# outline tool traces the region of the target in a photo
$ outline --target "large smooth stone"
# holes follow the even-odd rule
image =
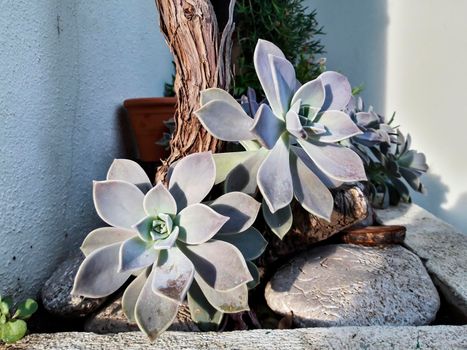
[[[440,305],[439,294],[419,258],[408,250],[397,245],[380,248],[340,244],[316,247],[300,255],[278,271],[266,287],[265,293],[266,301],[273,311],[283,315],[293,314],[294,323],[298,326],[305,327],[360,326],[387,325],[395,326],[410,325],[426,325],[434,320]]]
[[[80,265],[84,259],[84,255],[79,252],[63,262],[45,283],[41,291],[41,298],[43,305],[48,312],[61,317],[76,318],[85,316],[91,313],[100,307],[105,302],[106,298],[100,298],[94,299],[75,296],[71,296],[71,292],[73,287],[74,279]]]
[[[134,331],[138,331],[138,325],[129,322],[123,312],[121,302],[121,297],[105,307],[97,313],[90,316],[85,323],[84,328],[85,332],[91,332],[100,334],[117,333]],[[176,318],[173,324],[169,328],[169,330],[176,331],[188,332],[201,331],[191,319],[190,313],[187,305],[182,304],[179,310]]]

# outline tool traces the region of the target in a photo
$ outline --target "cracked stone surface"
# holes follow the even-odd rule
[[[316,247],[300,255],[278,271],[266,287],[265,294],[266,300],[271,309],[282,315],[293,313],[294,324],[301,327],[364,326],[380,325],[409,326],[427,325],[434,320],[440,305],[439,294],[419,258],[408,250],[397,245],[380,248],[340,244]]]
[[[41,298],[43,305],[48,312],[58,316],[71,318],[78,317],[83,317],[91,313],[96,310],[105,302],[106,298],[100,298],[94,299],[75,296],[71,296],[71,292],[73,287],[74,279],[81,263],[84,259],[84,256],[80,251],[63,262],[45,283],[41,291]]]

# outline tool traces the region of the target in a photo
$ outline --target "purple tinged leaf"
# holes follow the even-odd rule
[[[216,309],[221,312],[226,313],[235,313],[249,310],[248,301],[248,289],[245,283],[233,289],[228,291],[220,291],[216,290],[211,287],[197,274],[195,274],[195,279],[199,287],[210,304]]]
[[[152,282],[152,289],[154,293],[164,296],[180,303],[184,300],[187,292],[192,282],[194,274],[194,267],[192,263],[176,246],[160,253],[157,265],[153,267],[154,275]]]
[[[305,164],[301,159],[296,156],[292,158],[291,170],[294,187],[294,195],[297,200],[305,210],[314,215],[329,221],[333,210],[334,204],[333,196],[323,183],[320,180]]]
[[[288,143],[284,137],[281,137],[261,165],[258,171],[257,178],[258,186],[271,212],[273,213],[289,204],[293,197],[293,187],[290,170],[289,157],[289,147]]]
[[[173,215],[177,215],[177,205],[175,200],[171,194],[163,184],[160,181],[157,185],[146,194],[144,199],[143,204],[145,211],[148,216],[154,216],[161,213]]]
[[[267,245],[267,241],[263,237],[259,231],[253,227],[251,227],[246,230],[240,233],[234,234],[218,234],[215,238],[226,242],[231,244],[238,248],[243,255],[246,260],[253,260],[258,258],[264,251]]]
[[[298,100],[287,113],[285,119],[286,117],[286,127],[289,132],[293,135],[298,138],[306,138],[307,134],[301,123],[299,114],[296,111],[298,105],[299,108],[300,104],[300,100]]]
[[[223,195],[210,204],[210,206],[213,210],[222,215],[229,218],[229,219],[222,227],[219,232],[224,233],[235,233],[244,231],[252,225],[256,219],[260,207],[260,203],[250,196],[241,192],[231,192]]]
[[[351,90],[351,86],[347,78],[343,75],[339,73],[332,71],[328,71],[321,74],[317,79],[321,80],[325,89],[325,100],[321,110],[341,110],[345,108],[349,102],[352,95]]]
[[[266,157],[269,153],[268,149],[262,148],[253,154],[254,155],[235,167],[228,175],[225,182],[225,192],[229,192],[238,191],[243,192],[249,194],[254,194],[257,189],[257,175],[259,168]]]
[[[295,104],[297,101],[301,101],[301,106],[310,108],[315,111],[321,109],[325,100],[325,91],[324,86],[322,80],[318,79],[315,79],[301,86],[296,92],[292,99],[291,104]],[[308,115],[308,117],[314,117],[314,115]]]
[[[235,141],[250,140],[254,139],[254,135],[250,131],[253,120],[240,108],[240,110],[233,106],[228,101],[222,100],[213,100],[194,112],[205,129],[216,138],[226,141]]]
[[[135,310],[137,301],[142,290],[147,280],[149,273],[150,268],[146,270],[148,271],[144,271],[137,276],[129,285],[126,289],[123,295],[122,300],[122,310],[129,322],[134,323],[136,322],[135,315]]]
[[[145,172],[138,163],[131,160],[125,159],[115,159],[111,165],[108,171],[106,180],[119,180],[131,183],[135,185],[144,193],[148,192],[152,187],[151,181]]]
[[[261,104],[255,116],[254,122],[251,127],[250,131],[256,136],[261,144],[268,149],[272,149],[276,143],[280,136],[285,130],[285,125],[284,121],[280,120],[272,111],[269,106],[265,104]]]
[[[317,122],[326,127],[327,131],[325,134],[321,134],[316,137],[320,142],[329,143],[333,143],[338,142],[356,135],[362,134],[361,130],[357,126],[346,113],[339,111],[333,110],[329,110],[321,114]]]
[[[118,272],[119,262],[119,252],[121,243],[116,243],[97,250],[87,256],[79,268],[75,278],[72,294],[92,298],[99,298],[107,296],[113,293],[121,287],[130,276],[131,272]]]
[[[149,276],[141,292],[136,304],[135,311],[135,316],[136,322],[139,327],[149,338],[152,342],[154,340],[172,324],[177,314],[179,306],[179,303],[164,296],[154,293],[152,289],[152,281],[155,274],[153,270]]]
[[[205,242],[212,238],[229,219],[229,218],[218,213],[206,205],[197,203],[199,204],[193,204],[184,209],[179,213],[177,223],[180,229],[179,240],[188,244],[200,244]]]
[[[319,168],[328,176],[336,180],[344,182],[365,181],[367,180],[363,164],[359,156],[351,150],[343,146],[316,142],[309,142],[301,139],[297,139],[300,144],[308,155]]]
[[[300,147],[292,146],[293,151],[310,170],[314,173],[327,188],[336,188],[340,187],[344,182],[336,180],[330,177],[323,172],[316,165],[310,158],[306,152]]]
[[[276,94],[274,80],[269,57],[270,55],[285,59],[285,57],[281,50],[275,45],[268,41],[260,39],[257,43],[254,54],[254,64],[257,75],[267,99],[273,111],[280,115],[281,111],[281,105]]]
[[[255,155],[257,153],[254,151],[244,151],[242,152],[230,152],[216,153],[212,155],[214,159],[216,167],[216,177],[215,184],[218,184],[224,181],[228,175],[235,167],[244,162],[249,158]]]
[[[271,230],[278,238],[282,239],[290,230],[292,226],[293,221],[293,217],[290,205],[287,206],[279,210],[272,214],[264,200],[262,206],[262,210],[263,216],[268,226]]]
[[[279,116],[284,117],[288,110],[293,95],[295,91],[296,83],[295,71],[293,66],[287,59],[279,57],[273,55],[269,55],[269,62],[271,66],[272,75],[277,99],[280,107],[280,111],[273,111]]]
[[[195,153],[187,156],[178,161],[172,172],[169,182],[169,190],[176,202],[179,211],[189,205],[200,202],[205,198],[212,188],[215,182],[216,174],[215,164],[211,152],[203,152],[201,153]]]
[[[219,88],[211,88],[201,91],[200,104],[203,106],[214,100],[221,100],[227,103],[238,110],[240,113],[244,113],[244,110],[234,97],[230,95],[227,91]]]
[[[157,259],[159,252],[153,249],[151,244],[142,240],[139,236],[137,236],[124,241],[121,245],[119,253],[119,272],[125,272],[129,271],[131,272],[147,267],[153,264]]]
[[[380,123],[378,116],[374,113],[366,112],[359,112],[355,114],[355,118],[357,125],[358,125],[365,128],[372,127],[376,124],[377,125],[381,124]]]
[[[252,280],[252,279],[242,254],[235,246],[220,240],[211,240],[203,244],[183,247],[183,251],[195,266],[195,270],[200,276],[210,287],[220,291],[226,291],[231,290],[239,286]]]
[[[104,181],[93,181],[93,197],[96,210],[101,219],[111,226],[130,229],[135,224],[146,216],[144,211],[143,204],[144,194],[133,184],[118,180],[108,180]]]
[[[90,232],[84,240],[80,248],[83,253],[87,256],[96,250],[116,243],[122,242],[137,235],[137,233],[133,230],[124,229],[112,227],[104,227],[96,229]]]

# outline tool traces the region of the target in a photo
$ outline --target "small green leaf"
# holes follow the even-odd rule
[[[32,299],[28,298],[23,302],[19,304],[17,309],[13,317],[13,318],[26,319],[27,319],[32,316],[32,314],[36,312],[38,308],[38,305],[36,301]]]
[[[2,314],[0,316],[0,325],[1,325],[5,324],[7,320],[6,315]]]
[[[1,330],[0,335],[2,336],[2,340],[6,343],[13,343],[19,340],[24,337],[25,333],[26,335],[27,327],[26,322],[22,320],[16,320],[8,322],[0,327],[3,329]]]
[[[9,316],[9,312],[10,306],[7,301],[6,302],[4,298],[4,300],[0,302],[0,314],[4,315]]]

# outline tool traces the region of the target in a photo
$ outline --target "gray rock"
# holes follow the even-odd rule
[[[433,321],[440,306],[438,293],[419,258],[405,248],[396,245],[383,248],[367,247],[340,244],[317,247],[302,254],[280,269],[266,287],[265,294],[266,300],[271,309],[280,314],[285,315],[293,313],[294,324],[302,327],[315,326],[319,327],[389,325],[393,326],[412,325],[425,325]]]
[[[138,330],[138,325],[128,322],[128,321],[123,312],[121,302],[121,297],[105,307],[95,314],[90,316],[88,320],[85,322],[84,329],[87,332],[91,332],[100,334],[129,332]],[[169,330],[176,331],[188,332],[201,331],[191,319],[190,313],[187,305],[183,304],[180,308],[176,319],[169,329]]]
[[[377,210],[377,214],[384,224],[390,225],[395,224],[407,226],[407,232],[404,244],[424,261],[426,268],[446,300],[457,309],[467,318],[467,235],[460,232],[452,226],[436,217],[424,209],[414,204],[403,204],[384,210]]]
[[[285,349],[289,350],[310,349],[381,349],[467,349],[467,326],[425,326],[423,327],[347,327],[280,330],[266,330],[238,331],[219,333],[212,332],[206,333],[191,333],[169,332],[164,333],[154,343],[150,343],[144,335],[138,332],[107,335],[99,335],[84,332],[76,333],[32,334],[11,346],[11,349],[20,350],[26,349],[43,350],[57,349],[64,350],[92,350],[96,349],[105,350],[116,350],[120,349],[129,350],[143,349],[149,350],[186,349],[211,349],[264,350]]]
[[[71,318],[78,317],[82,317],[87,315],[99,308],[107,298],[90,299],[71,295],[74,279],[81,263],[84,259],[84,255],[79,252],[63,262],[45,283],[41,291],[41,300],[46,310],[51,313],[58,316]]]

